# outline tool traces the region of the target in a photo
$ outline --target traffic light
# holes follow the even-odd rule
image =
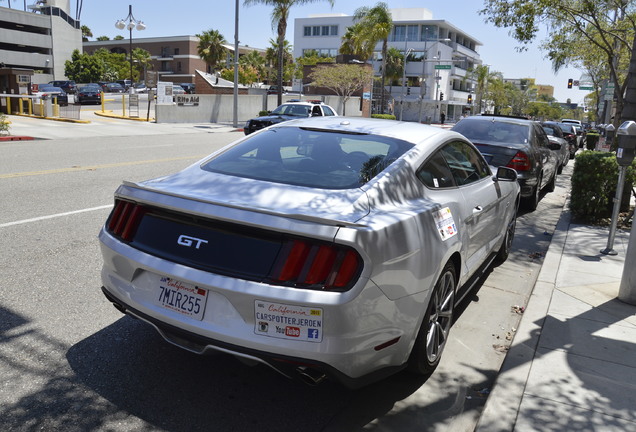
[[[473,98],[472,94],[469,94],[467,99],[467,103],[470,104],[472,104],[473,100]]]
[[[442,100],[444,100],[444,93],[442,92],[440,92],[440,100],[439,98],[440,102]]]
[[[568,79],[567,89],[568,87],[568,89],[572,89],[573,85],[573,79]]]
[[[410,91],[411,91],[410,87],[407,87],[407,95],[410,95]]]

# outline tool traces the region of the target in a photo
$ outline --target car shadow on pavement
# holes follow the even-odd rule
[[[265,366],[246,366],[229,355],[199,356],[168,344],[150,327],[129,317],[124,317],[70,348],[67,353],[67,359],[76,376],[69,381],[69,391],[59,395],[64,405],[90,407],[81,417],[73,419],[79,430],[106,428],[111,422],[131,421],[131,425],[139,425],[139,421],[170,431],[210,430],[213,424],[213,430],[258,431],[302,430],[307,431],[355,431],[386,415],[401,401],[410,397],[426,383],[426,379],[403,372],[359,390],[349,390],[336,383],[327,382],[315,387],[287,379]],[[403,412],[392,413],[388,422],[420,424],[420,430],[433,430],[436,421],[443,422],[449,412],[438,407],[455,407],[455,396],[448,396],[414,413],[412,406]],[[442,386],[448,378],[437,376],[434,386]],[[83,391],[76,387],[85,387],[92,391]],[[466,406],[456,408],[463,412]]]

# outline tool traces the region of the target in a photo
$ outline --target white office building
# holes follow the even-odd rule
[[[433,19],[431,11],[423,8],[390,9],[393,20],[393,29],[389,39],[389,47],[394,47],[406,54],[407,60],[404,79],[386,82],[386,88],[394,99],[392,103],[393,112],[397,116],[410,121],[437,122],[443,112],[449,121],[458,119],[471,108],[470,101],[475,84],[468,70],[482,63],[477,49],[482,43],[445,20]],[[320,56],[331,57],[336,56],[347,28],[353,24],[353,16],[341,14],[324,14],[295,19],[294,43],[294,58],[302,56],[308,51],[316,51]],[[382,42],[377,45],[372,61],[377,76],[380,72]]]

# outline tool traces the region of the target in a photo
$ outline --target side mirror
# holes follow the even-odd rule
[[[498,167],[497,170],[496,177],[495,177],[497,181],[508,181],[512,182],[517,181],[517,173],[515,169],[504,167]]]

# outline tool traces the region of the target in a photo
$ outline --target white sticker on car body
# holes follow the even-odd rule
[[[450,208],[447,207],[434,212],[434,217],[436,228],[439,233],[442,240],[445,241],[456,235],[457,235],[457,229]]]

